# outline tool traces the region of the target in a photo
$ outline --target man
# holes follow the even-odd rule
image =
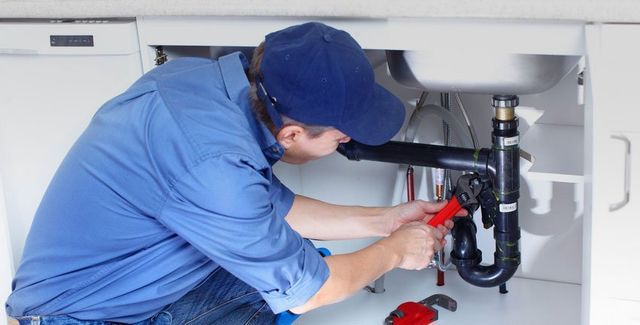
[[[276,314],[288,310],[299,313],[342,300],[392,268],[424,269],[449,229],[427,227],[424,221],[444,206],[420,201],[389,208],[370,208],[333,205],[293,194],[272,173],[271,167],[277,160],[298,164],[333,153],[339,144],[353,139],[371,145],[382,144],[396,134],[405,118],[402,102],[375,83],[371,67],[359,45],[346,33],[318,23],[307,23],[270,34],[255,52],[252,67],[246,74],[247,62],[239,52],[214,60],[190,58],[174,60],[146,74],[124,93],[104,104],[63,161],[37,211],[7,305],[8,314],[21,324],[104,324],[110,322],[150,324],[255,324],[272,323]],[[322,258],[307,238],[323,240],[357,238],[383,235],[381,240],[358,252]]]

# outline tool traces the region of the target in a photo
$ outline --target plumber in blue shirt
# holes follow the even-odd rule
[[[338,206],[291,193],[272,173],[272,165],[279,160],[298,165],[333,153],[339,144],[353,139],[372,146],[387,142],[398,132],[404,120],[404,108],[400,100],[375,82],[373,70],[359,44],[347,33],[319,23],[307,23],[271,33],[255,51],[250,65],[239,51],[214,60],[201,58],[176,59],[154,69],[100,108],[60,165],[36,213],[6,307],[15,324],[107,324],[111,322],[147,324],[273,324],[275,314],[289,310],[296,314],[343,300],[389,270],[396,268],[415,270],[426,267],[452,224],[434,229],[423,223],[445,205],[418,201],[391,207]],[[308,239],[330,240],[372,237],[384,238],[354,253],[322,257]]]

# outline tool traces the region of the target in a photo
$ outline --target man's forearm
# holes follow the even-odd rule
[[[389,234],[391,223],[384,215],[388,208],[379,208],[352,206],[342,206],[329,204],[324,202],[302,196],[296,195],[293,206],[287,215],[286,220],[293,229],[300,233],[303,237],[308,238],[322,240],[334,240],[360,238],[375,236],[385,236]]]
[[[400,262],[401,257],[398,255],[382,241],[378,241],[370,246],[356,252],[348,254],[328,256],[325,259],[330,271],[330,276],[318,292],[308,301],[304,305],[291,309],[292,312],[300,314],[321,306],[338,302],[350,296],[385,273],[396,267]]]

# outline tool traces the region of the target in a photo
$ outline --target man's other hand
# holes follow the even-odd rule
[[[435,214],[445,207],[448,201],[436,202],[431,202],[420,200],[415,200],[415,201],[404,203],[393,207],[386,212],[387,217],[386,217],[389,222],[389,234],[395,231],[403,225],[411,222],[418,221],[428,222]],[[446,234],[449,230],[453,228],[454,223],[448,219],[440,230]],[[467,215],[467,211],[463,209],[455,215],[459,216],[463,216]]]

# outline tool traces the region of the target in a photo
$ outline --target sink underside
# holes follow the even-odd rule
[[[540,93],[553,87],[576,66],[581,56],[560,55],[481,53],[475,52],[471,53],[421,50],[409,51],[392,50],[387,52],[387,59],[391,76],[397,81],[405,86],[432,91],[489,94],[520,95]]]

